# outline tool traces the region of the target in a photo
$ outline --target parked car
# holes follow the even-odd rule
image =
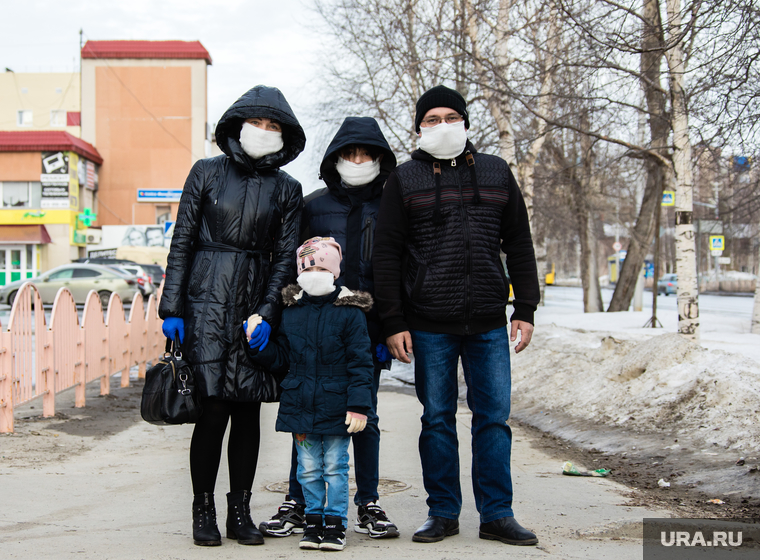
[[[128,273],[136,276],[139,287],[140,286],[143,296],[148,296],[156,291],[151,275],[144,269],[143,265],[133,264],[120,264],[119,267]]]
[[[666,295],[675,294],[677,293],[677,274],[665,274],[658,280],[657,285],[657,293]]]
[[[143,268],[151,277],[153,285],[159,287],[162,281],[165,277],[165,273],[164,268],[157,264],[140,264],[139,266]]]
[[[73,263],[54,268],[33,278],[12,282],[0,288],[0,301],[12,305],[18,291],[25,282],[30,281],[36,286],[40,294],[43,304],[53,304],[56,296],[60,288],[64,287],[68,288],[77,304],[84,304],[90,290],[96,290],[100,297],[102,306],[106,308],[112,293],[117,293],[123,302],[128,303],[132,301],[135,293],[138,289],[137,278],[102,265]]]

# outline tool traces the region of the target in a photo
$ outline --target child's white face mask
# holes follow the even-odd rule
[[[300,287],[308,294],[312,296],[323,296],[332,293],[334,289],[334,277],[331,272],[315,271],[306,271],[299,274],[297,281]]]

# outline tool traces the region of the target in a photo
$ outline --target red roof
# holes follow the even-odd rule
[[[64,131],[0,131],[0,152],[25,152],[48,151],[72,151],[97,164],[102,164],[103,160],[94,146]]]
[[[90,40],[86,42],[81,52],[82,58],[89,59],[205,59],[208,64],[212,63],[211,56],[199,41],[153,41],[131,40],[95,41]]]

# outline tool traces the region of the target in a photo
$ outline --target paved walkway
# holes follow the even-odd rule
[[[137,421],[127,429],[98,441],[88,452],[36,465],[0,465],[0,554],[3,559],[157,559],[202,559],[301,558],[322,553],[298,550],[298,538],[268,539],[264,546],[246,547],[224,538],[222,547],[202,548],[191,544],[191,496],[187,452],[192,426],[158,427]],[[641,559],[642,551],[639,539],[643,517],[662,517],[668,514],[627,505],[627,489],[608,479],[575,478],[560,475],[561,462],[545,455],[524,431],[514,430],[513,468],[518,521],[538,534],[539,547],[514,547],[478,538],[478,520],[470,483],[469,432],[470,415],[465,407],[458,414],[464,500],[460,535],[430,545],[411,542],[412,533],[427,517],[417,446],[421,408],[415,397],[407,394],[383,391],[378,397],[382,431],[381,476],[402,484],[384,483],[383,489],[409,488],[383,495],[380,502],[400,528],[401,538],[377,541],[351,531],[342,558],[383,559],[461,559],[482,558]],[[291,445],[288,435],[273,432],[276,405],[264,405],[262,415],[263,425],[260,461],[253,492],[252,513],[257,523],[271,516],[284,496],[266,489],[286,480]],[[224,463],[218,480],[218,503],[224,504],[228,480]],[[223,525],[226,513],[220,510],[219,521]]]

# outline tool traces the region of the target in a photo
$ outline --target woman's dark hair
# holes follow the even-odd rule
[[[363,144],[349,144],[340,148],[336,153],[336,160],[337,162],[337,157],[345,151],[352,150],[359,148],[366,150],[372,159],[375,160],[381,155],[385,152],[380,148],[376,146],[369,145]]]

